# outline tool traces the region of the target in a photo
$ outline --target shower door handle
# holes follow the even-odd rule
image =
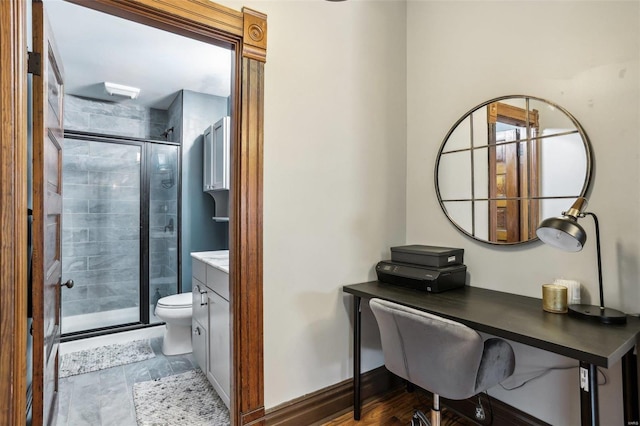
[[[61,284],[61,287],[63,287],[65,286],[70,289],[74,286],[74,281],[71,279],[70,279],[66,282]]]

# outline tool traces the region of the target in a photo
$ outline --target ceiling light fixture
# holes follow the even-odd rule
[[[127,97],[131,99],[135,99],[139,96],[140,90],[139,88],[108,82],[104,82],[104,85],[106,93],[112,96],[118,96]]]

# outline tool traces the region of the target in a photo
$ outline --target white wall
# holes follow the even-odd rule
[[[630,312],[640,312],[640,293],[638,279],[639,200],[640,75],[639,70],[640,36],[639,2],[489,1],[454,2],[440,1],[408,1],[407,9],[407,243],[424,243],[463,247],[472,285],[540,297],[541,285],[559,277],[579,279],[597,301],[597,276],[592,222],[586,219],[583,225],[591,238],[581,253],[564,253],[538,243],[518,247],[499,248],[479,243],[464,236],[449,224],[435,198],[432,164],[442,140],[453,123],[468,110],[484,101],[501,95],[524,94],[545,98],[566,108],[583,125],[592,142],[596,165],[589,206],[598,215],[601,223],[606,305]],[[579,424],[577,370],[552,371],[543,378],[510,392],[498,388],[490,392],[500,399],[552,424]],[[516,344],[518,376],[510,385],[515,385],[548,367],[571,365],[568,360]],[[606,372],[611,383],[600,387],[602,424],[622,424],[619,366]],[[625,209],[619,207],[624,199]]]
[[[437,203],[433,179],[436,152],[450,127],[465,112],[489,98],[511,94],[525,94],[545,98],[568,109],[584,126],[594,147],[596,164],[589,206],[601,219],[606,304],[630,312],[640,312],[638,249],[640,218],[639,128],[640,124],[639,90],[640,14],[638,2],[592,1],[379,1],[351,0],[339,3],[320,1],[221,1],[237,10],[243,5],[268,13],[268,60],[266,66],[264,200],[265,406],[269,408],[351,377],[351,300],[342,295],[340,286],[373,278],[375,262],[388,256],[388,246],[407,242],[463,247],[472,285],[540,297],[541,285],[559,277],[579,279],[592,295],[597,289],[592,223],[584,221],[591,238],[581,253],[564,253],[537,243],[507,249],[485,245],[464,236],[448,222]],[[491,394],[552,424],[578,424],[577,373],[575,369],[553,372],[514,391],[494,389]],[[519,368],[513,386],[551,366],[573,365],[572,361],[515,344]],[[601,420],[607,424],[622,424],[619,370],[618,366],[606,372],[610,383],[601,387]],[[382,364],[374,331],[365,336],[364,371]],[[365,311],[363,332],[376,327]]]
[[[406,131],[406,6],[404,2],[314,1],[288,1],[222,2],[236,9],[244,5],[268,14],[268,54],[265,75],[264,213],[264,335],[265,407],[269,408],[352,377],[351,298],[343,295],[341,286],[375,278],[374,263],[389,255],[388,246],[403,244],[405,239]],[[366,333],[366,345],[374,348],[363,352],[363,369],[367,370],[383,364],[376,333]],[[365,314],[364,319],[374,331],[373,318]]]

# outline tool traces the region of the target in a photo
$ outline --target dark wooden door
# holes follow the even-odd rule
[[[538,111],[534,109],[530,110],[498,102],[489,105],[487,118],[489,135],[489,241],[503,243],[513,243],[534,238],[539,219],[539,205],[537,198],[539,194],[538,147],[539,141],[537,137],[539,126]],[[504,130],[498,131],[497,123],[501,123]]]
[[[60,338],[61,245],[62,175],[63,111],[63,74],[51,32],[46,21],[43,3],[33,1],[33,52],[39,56],[40,66],[34,70],[33,82],[33,294],[33,422],[35,426],[56,424],[58,394],[58,350]]]
[[[490,168],[494,171],[489,175],[493,177],[490,183],[490,213],[491,226],[490,241],[501,242],[515,242],[520,240],[520,201],[513,199],[518,197],[520,193],[519,172],[518,144],[509,142],[518,140],[519,136],[517,130],[511,130],[500,132],[495,132],[496,137],[490,147]]]

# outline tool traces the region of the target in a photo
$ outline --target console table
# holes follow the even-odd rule
[[[597,322],[574,318],[564,314],[554,314],[543,311],[541,299],[468,286],[440,293],[429,293],[375,281],[344,286],[343,291],[354,296],[353,301],[354,332],[353,337],[354,365],[354,419],[360,420],[361,310],[361,299],[378,298],[391,301],[462,323],[476,330],[579,360],[579,376],[577,382],[580,387],[581,426],[599,425],[597,367],[608,368],[622,359],[622,364],[625,425],[638,425],[640,418],[638,408],[638,371],[633,351],[640,339],[640,319],[629,316],[626,325],[604,325]]]

